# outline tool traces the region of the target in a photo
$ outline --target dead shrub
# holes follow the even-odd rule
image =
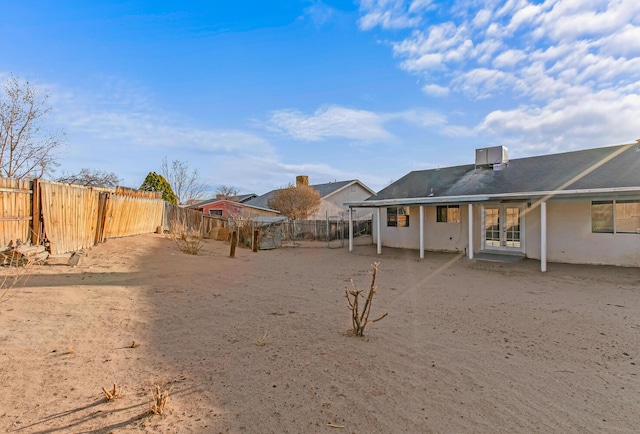
[[[351,285],[351,289],[345,287],[345,296],[348,301],[348,306],[351,312],[352,326],[348,333],[355,336],[364,336],[364,331],[367,324],[379,321],[380,320],[387,316],[387,313],[374,320],[369,320],[369,316],[371,309],[373,297],[377,290],[376,281],[377,273],[379,262],[374,262],[372,265],[373,272],[369,272],[372,276],[370,288],[361,312],[359,306],[359,300],[362,295],[363,291],[356,288],[352,278],[350,281]]]
[[[116,384],[114,382],[113,389],[110,391],[105,388],[106,387],[101,387],[107,401],[111,401],[120,398],[122,393],[122,387],[118,388]]]
[[[254,340],[253,343],[257,346],[264,346],[270,341],[270,337],[268,333],[268,332],[265,331],[263,335],[260,337]]]
[[[169,236],[177,245],[182,252],[193,255],[198,255],[203,246],[201,230],[188,227],[188,226],[185,222],[181,221],[182,222],[172,222],[170,225],[170,232]]]
[[[159,385],[155,385],[155,390],[151,408],[150,412],[156,415],[162,415],[168,403],[169,397],[169,389],[162,390]]]
[[[33,267],[36,261],[34,256],[21,254],[16,250],[10,250],[1,254],[2,265],[8,270],[0,280],[0,304],[4,303],[16,295],[20,288],[24,286],[32,272]]]

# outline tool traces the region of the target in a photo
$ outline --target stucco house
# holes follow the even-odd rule
[[[307,218],[311,220],[322,220],[328,217],[338,217],[346,219],[349,208],[345,206],[345,202],[356,201],[363,201],[376,193],[357,179],[344,181],[340,181],[321,184],[309,185],[307,176],[298,176],[296,179],[296,185],[305,184],[318,191],[321,197],[321,203],[319,208]],[[278,190],[276,189],[248,201],[247,204],[263,208],[269,208],[268,202]],[[371,210],[361,209],[356,212],[355,218],[363,218],[371,214]]]
[[[640,266],[640,140],[636,143],[509,160],[507,149],[502,147],[476,149],[475,164],[411,172],[379,192],[373,199],[345,203],[350,208],[374,208],[374,240],[380,255],[383,246],[417,249],[422,259],[425,250],[463,252],[470,258],[480,253],[512,254],[541,260],[541,271],[546,271],[547,261],[570,263]]]
[[[207,215],[209,215],[226,218],[235,218],[239,217],[246,218],[251,218],[261,216],[280,216],[279,212],[275,210],[264,208],[233,200],[217,198],[219,199],[212,199],[200,202],[189,206],[189,208],[196,209]]]

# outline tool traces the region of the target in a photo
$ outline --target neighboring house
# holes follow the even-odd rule
[[[464,252],[472,259],[478,252],[494,252],[520,255],[540,260],[542,272],[546,270],[547,261],[572,263],[640,266],[640,140],[638,143],[541,156],[508,160],[506,148],[496,147],[476,150],[476,164],[411,172],[378,193],[376,197],[365,201],[346,203],[350,207],[374,207],[374,240],[380,254],[382,246],[419,249],[421,259],[425,250]]]
[[[226,218],[235,218],[239,217],[246,218],[251,218],[259,216],[279,216],[279,212],[274,210],[258,207],[232,200],[222,199],[210,199],[210,200],[197,203],[188,207],[190,208],[199,210],[207,215],[216,216]]]
[[[321,199],[320,207],[307,218],[317,220],[322,220],[328,217],[334,217],[347,218],[347,214],[349,209],[344,203],[354,201],[364,201],[376,193],[358,180],[349,180],[347,181],[332,182],[323,184],[309,185],[314,189],[319,192]],[[273,190],[265,194],[252,199],[245,203],[263,208],[269,208],[268,202],[278,190]],[[360,209],[356,213],[357,218],[363,218],[371,214],[371,210]],[[296,180],[297,186],[301,183],[308,184],[308,178],[305,176],[298,176]]]
[[[257,197],[257,194],[253,193],[249,194],[241,195],[239,195],[234,198],[236,202],[243,203],[245,203],[252,199]]]

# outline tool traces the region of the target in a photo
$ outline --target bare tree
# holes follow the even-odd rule
[[[61,177],[57,178],[56,181],[85,186],[92,187],[115,188],[120,182],[120,178],[113,172],[108,172],[94,169],[82,168],[78,173],[74,174],[63,173]]]
[[[230,186],[224,185],[220,185],[216,190],[216,194],[217,198],[219,196],[226,200],[237,198],[238,190]]]
[[[166,157],[164,157],[162,162],[161,171],[162,176],[168,181],[172,188],[174,193],[177,197],[180,204],[184,204],[191,200],[197,199],[201,199],[206,190],[206,186],[200,181],[200,176],[197,169],[190,170],[188,162],[177,160],[173,160],[170,165]]]
[[[319,192],[307,185],[302,185],[294,186],[290,184],[288,187],[277,190],[268,202],[270,208],[281,212],[281,214],[286,216],[291,220],[304,220],[320,206],[321,200]]]
[[[27,81],[23,81],[11,75],[6,81],[0,94],[0,176],[19,179],[32,177],[37,179],[46,173],[50,173],[57,165],[55,152],[61,145],[64,134],[50,131],[46,129],[43,121],[51,109],[47,102],[49,96],[47,92],[41,92],[36,89]]]

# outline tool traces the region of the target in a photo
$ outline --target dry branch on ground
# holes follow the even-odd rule
[[[104,387],[102,387],[102,390],[105,396],[107,401],[112,401],[112,400],[120,398],[122,393],[122,387],[118,388],[116,384],[114,382],[113,389],[110,391],[108,390]]]
[[[16,249],[2,253],[2,265],[8,267],[10,271],[0,278],[0,304],[4,303],[14,296],[26,282],[31,274],[33,266],[36,262],[35,255],[24,254]]]
[[[155,385],[155,390],[151,409],[151,413],[155,415],[162,415],[168,403],[169,397],[169,393],[168,389],[163,391],[159,385]]]
[[[361,312],[359,306],[359,299],[363,292],[362,290],[357,289],[352,279],[350,281],[351,285],[351,289],[345,288],[345,296],[348,301],[349,309],[351,310],[352,324],[352,328],[349,333],[356,336],[363,336],[366,325],[369,323],[377,322],[387,316],[387,312],[375,320],[369,320],[373,297],[377,290],[376,281],[377,273],[379,262],[374,262],[372,265],[373,271],[369,273],[372,275],[371,285],[363,307]]]

